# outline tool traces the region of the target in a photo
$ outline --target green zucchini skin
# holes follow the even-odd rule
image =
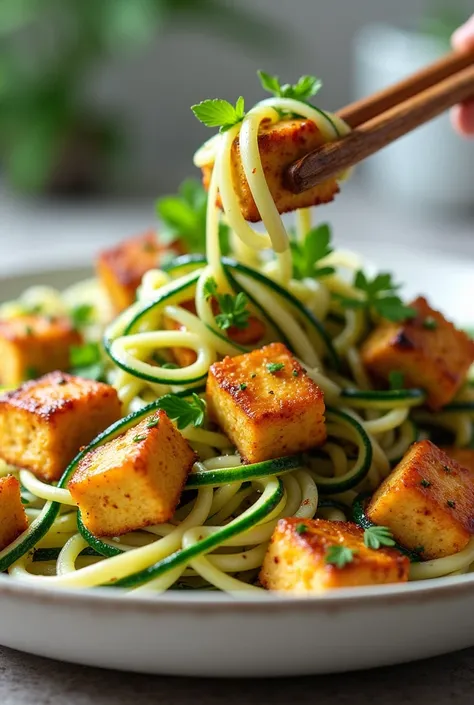
[[[385,391],[359,390],[347,388],[342,390],[340,397],[350,406],[359,406],[363,407],[372,405],[378,408],[393,408],[398,405],[421,406],[426,400],[426,394],[422,389],[390,390]]]
[[[299,455],[287,456],[267,461],[262,461],[254,464],[242,465],[231,468],[225,468],[191,473],[188,477],[185,487],[187,489],[197,489],[204,486],[217,486],[234,482],[244,482],[282,474],[304,466],[303,456]]]

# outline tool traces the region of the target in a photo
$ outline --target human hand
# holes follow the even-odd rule
[[[455,129],[463,135],[474,137],[474,98],[460,105],[456,106],[452,109],[451,116]],[[474,14],[470,19],[463,25],[456,30],[452,36],[452,44],[455,49],[462,50],[474,49]]]

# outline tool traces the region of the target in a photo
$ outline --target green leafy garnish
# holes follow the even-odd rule
[[[188,253],[204,253],[206,246],[206,225],[207,193],[198,179],[186,179],[180,186],[177,194],[159,198],[155,203],[156,212],[162,223],[165,237],[169,242],[179,239],[185,243]],[[220,248],[223,255],[229,254],[229,227],[223,223],[219,223]]]
[[[159,423],[159,419],[155,417],[151,417],[147,422],[146,426],[148,427],[146,428],[152,428],[157,427]]]
[[[268,371],[272,374],[274,374],[279,371],[281,371],[284,367],[284,363],[278,362],[270,362],[272,363],[267,363],[266,367]]]
[[[322,83],[320,79],[316,77],[308,75],[301,76],[296,84],[281,84],[278,76],[271,75],[259,69],[258,74],[263,89],[271,93],[277,97],[290,98],[302,101],[306,101],[317,93],[322,88]]]
[[[171,420],[176,421],[178,429],[182,430],[190,425],[201,426],[204,421],[206,409],[206,404],[204,400],[200,398],[197,394],[193,393],[191,399],[185,399],[174,394],[167,394],[160,399],[158,405],[160,409],[164,410]]]
[[[245,391],[247,388],[247,384],[245,383],[240,383],[239,386],[239,390],[241,391]]]
[[[217,284],[213,278],[209,278],[204,284],[203,290],[206,301],[210,298],[214,298],[219,306],[219,313],[215,315],[215,320],[218,327],[223,330],[227,330],[232,326],[243,329],[248,327],[248,321],[250,313],[247,307],[248,303],[248,298],[243,292],[239,292],[236,296],[229,294],[219,294],[217,288]]]
[[[433,316],[427,316],[423,321],[422,325],[424,329],[431,330],[435,330],[438,326],[438,324],[436,320]]]
[[[224,132],[232,127],[242,121],[245,115],[245,108],[244,99],[241,95],[237,100],[235,106],[223,99],[208,99],[203,101],[198,104],[191,106],[191,109],[198,120],[208,127],[220,127],[220,132]]]
[[[364,544],[371,549],[376,550],[384,546],[395,546],[395,541],[389,528],[382,526],[372,526],[364,530]]]
[[[146,435],[142,434],[141,435],[137,435],[133,437],[133,442],[138,443],[143,441],[146,440]]]
[[[81,329],[88,325],[93,321],[94,315],[94,307],[90,304],[79,304],[72,309],[69,314],[74,327],[77,329]]]
[[[347,564],[351,563],[357,551],[349,548],[343,545],[335,545],[329,547],[326,552],[325,557],[325,563],[334,565],[339,568],[343,568]]]
[[[389,374],[388,378],[390,390],[400,390],[404,388],[404,376],[402,372],[394,370],[392,370]]]
[[[331,230],[328,224],[321,224],[308,232],[302,244],[292,239],[290,244],[293,261],[293,274],[295,279],[302,279],[307,277],[320,278],[334,273],[335,269],[331,266],[321,267],[316,266],[318,262],[332,253],[331,238]]]
[[[307,526],[303,523],[299,523],[295,528],[296,532],[301,535],[307,532]]]
[[[416,311],[411,307],[405,305],[396,293],[400,286],[392,281],[392,275],[389,273],[381,273],[375,276],[374,280],[369,280],[362,270],[358,270],[355,276],[353,286],[361,292],[361,298],[355,298],[339,295],[334,295],[345,308],[360,309],[365,309],[374,312],[383,318],[395,322],[402,321],[416,316]]]
[[[70,353],[70,372],[75,375],[88,379],[99,381],[104,381],[105,369],[100,346],[95,342],[89,342],[79,346],[71,346]]]

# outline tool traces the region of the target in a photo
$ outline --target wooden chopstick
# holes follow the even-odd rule
[[[288,168],[285,177],[285,186],[295,193],[300,193],[338,174],[374,153],[458,103],[474,96],[474,52],[452,52],[433,64],[403,81],[348,106],[336,113],[354,129],[351,133],[337,141],[326,144],[298,160]]]

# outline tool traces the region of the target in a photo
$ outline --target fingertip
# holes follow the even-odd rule
[[[457,29],[453,34],[451,38],[451,42],[453,47],[458,50],[465,50],[474,49],[474,15],[472,15],[467,22]]]
[[[462,135],[468,137],[474,137],[474,99],[464,104],[456,106],[451,110],[451,118],[454,128]]]

